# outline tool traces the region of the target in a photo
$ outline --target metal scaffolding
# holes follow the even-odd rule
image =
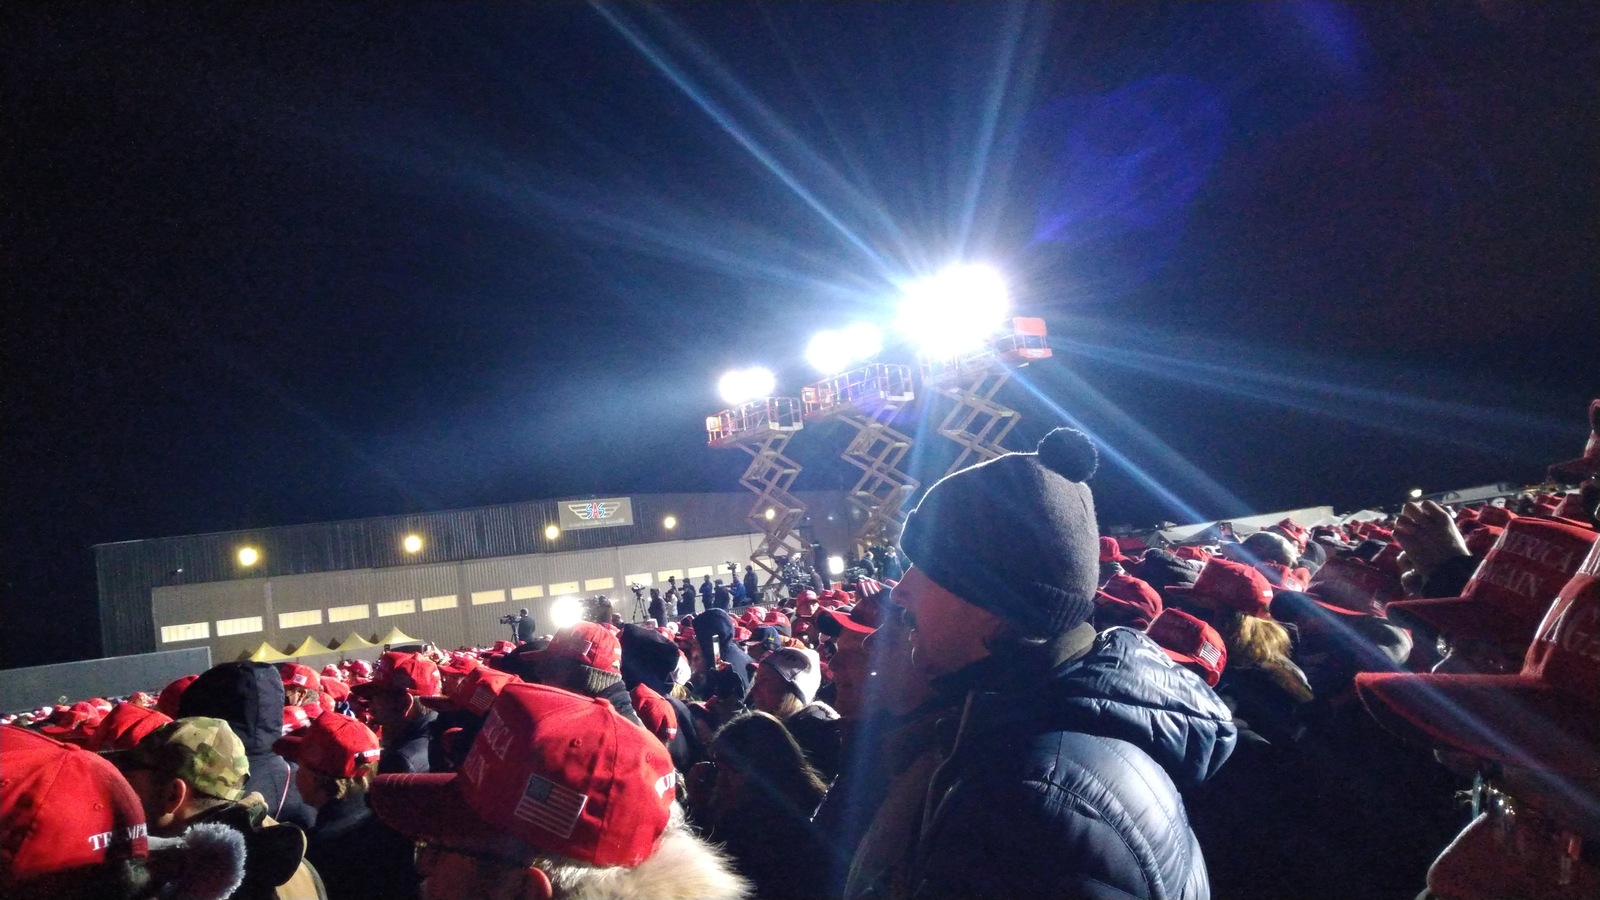
[[[805,514],[805,505],[789,492],[802,467],[783,452],[795,433],[804,426],[800,399],[789,397],[772,397],[753,401],[723,411],[706,419],[709,446],[720,449],[737,448],[751,454],[752,460],[739,481],[759,498],[746,518],[766,536],[750,558],[752,564],[766,573],[765,585],[770,586],[779,582],[779,556],[803,555],[809,548],[796,532]]]
[[[1006,453],[1003,440],[1020,419],[1019,412],[993,399],[1017,368],[1052,355],[1047,343],[1045,322],[1037,318],[1012,319],[1005,331],[988,342],[982,349],[958,356],[920,359],[920,367],[924,386],[937,394],[950,398],[955,404],[936,430],[962,448],[961,452],[944,474],[950,474],[972,463],[992,459]]]
[[[855,554],[864,553],[869,546],[891,546],[897,543],[905,518],[904,506],[920,484],[899,467],[910,448],[912,439],[889,425],[899,410],[914,398],[910,366],[875,363],[818,382],[802,389],[803,416],[814,421],[843,421],[855,428],[855,435],[840,456],[863,472],[846,497],[861,513],[863,520],[853,536]]]

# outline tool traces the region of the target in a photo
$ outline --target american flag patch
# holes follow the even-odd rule
[[[468,702],[467,707],[470,712],[481,715],[492,706],[496,698],[496,694],[488,684],[479,684]]]
[[[1220,652],[1216,646],[1210,643],[1202,643],[1196,652],[1199,659],[1209,666],[1216,666],[1220,658]]]
[[[885,587],[883,583],[871,578],[863,578],[859,580],[856,591],[863,600],[871,598],[884,591]]]
[[[513,817],[564,839],[570,837],[587,803],[587,796],[536,775],[531,775],[520,799],[513,812]]]

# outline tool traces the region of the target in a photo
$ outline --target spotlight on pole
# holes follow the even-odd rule
[[[814,336],[808,344],[805,353],[808,363],[824,375],[831,375],[841,372],[853,363],[873,358],[881,352],[883,343],[881,330],[869,323],[857,323],[842,329],[823,331]]]
[[[950,267],[931,277],[908,284],[903,290],[896,328],[912,341],[924,357],[953,356],[981,347],[1003,321],[1010,307],[1009,292],[1005,281],[997,271],[988,266],[968,264]]]
[[[756,399],[772,396],[776,387],[776,378],[770,370],[760,367],[729,371],[718,381],[718,391],[723,401],[732,407]]]

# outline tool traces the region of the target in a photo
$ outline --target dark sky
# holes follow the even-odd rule
[[[767,363],[792,393],[808,379],[800,350],[818,327],[890,316],[897,284],[954,260],[989,261],[1009,274],[1018,311],[1048,319],[1057,358],[1025,370],[1002,397],[1025,412],[1015,448],[1063,421],[1089,428],[1108,450],[1095,486],[1103,523],[1151,523],[1329,502],[1342,509],[1394,502],[1404,490],[1530,479],[1582,448],[1584,403],[1600,390],[1597,31],[1594,4],[1443,4],[703,4],[662,7],[523,4],[192,6],[9,4],[4,14],[5,492],[5,666],[94,655],[97,644],[92,543],[572,495],[736,489],[743,456],[704,449],[703,417],[718,408],[713,381],[728,366]],[[836,433],[796,440],[803,489],[842,486]],[[929,436],[923,474],[937,475],[949,445]]]

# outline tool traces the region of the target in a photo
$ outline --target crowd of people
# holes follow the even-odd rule
[[[1012,453],[942,478],[907,518],[893,571],[853,569],[849,582],[798,587],[792,600],[762,605],[754,576],[651,590],[648,619],[627,623],[606,610],[542,638],[446,652],[430,646],[389,648],[374,665],[228,662],[153,691],[12,715],[0,729],[0,893],[13,898],[670,898],[1265,897],[1594,898],[1600,885],[1600,437],[1592,433],[1583,458],[1551,466],[1549,484],[1503,503],[1454,508],[1413,500],[1386,520],[1277,524],[1246,535],[1215,528],[1178,547],[1100,536],[1089,482],[1098,457],[1086,436],[1058,428],[1032,453]]]

